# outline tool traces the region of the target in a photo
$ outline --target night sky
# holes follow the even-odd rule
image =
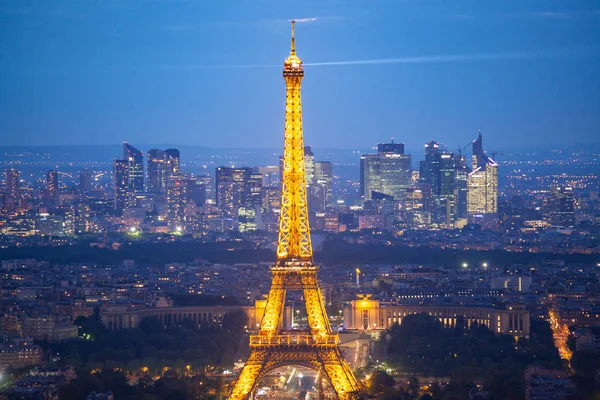
[[[600,143],[600,1],[468,0],[345,1],[147,0],[42,0],[0,0],[0,145],[64,144],[165,143],[229,147],[282,147],[285,85],[281,74],[283,60],[289,52],[290,18],[317,18],[297,25],[297,52],[306,65],[303,87],[305,141],[315,147],[366,148],[393,136],[414,149],[434,137],[453,149],[470,141],[481,128],[487,148],[532,147],[538,144]],[[383,60],[364,63],[335,63],[364,60]]]

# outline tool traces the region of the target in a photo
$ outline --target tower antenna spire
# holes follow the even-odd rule
[[[291,55],[295,55],[296,54],[295,45],[295,20],[292,20],[291,23],[292,32],[291,39]]]

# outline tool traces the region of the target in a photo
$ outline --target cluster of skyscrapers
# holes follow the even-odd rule
[[[208,176],[197,177],[180,172],[180,151],[173,148],[164,150],[158,149],[150,149],[147,154],[147,174],[144,169],[144,153],[128,143],[123,143],[123,158],[114,161],[114,208],[117,214],[137,220],[142,218],[151,222],[157,222],[154,227],[164,225],[166,230],[176,232],[184,232],[186,225],[186,207],[190,205],[203,207],[206,199],[207,187],[210,181]]]
[[[53,169],[46,172],[40,192],[20,181],[20,171],[14,168],[5,169],[4,189],[2,193],[1,214],[7,219],[2,228],[2,233],[23,236],[34,235],[63,236],[120,231],[162,233],[250,232],[257,230],[277,233],[281,206],[281,165],[252,167],[218,166],[212,174],[195,175],[182,171],[179,149],[150,149],[146,154],[128,143],[123,143],[123,156],[113,162],[112,185],[101,185],[106,171],[79,170],[78,175]],[[434,139],[425,143],[424,154],[416,169],[403,143],[380,143],[375,154],[363,154],[360,159],[360,188],[357,194],[352,193],[348,182],[334,190],[333,164],[329,161],[317,161],[310,146],[304,147],[306,191],[311,229],[335,233],[351,230],[371,229],[398,232],[404,229],[436,229],[459,228],[471,223],[494,229],[500,220],[498,196],[498,163],[483,150],[483,139],[480,133],[469,145],[472,149],[471,163],[459,148],[455,154]],[[575,224],[575,204],[572,187],[554,186],[544,191],[543,217],[537,223],[539,227],[572,228]],[[61,177],[67,175],[79,185],[65,186]]]
[[[280,172],[281,166],[247,167],[219,166],[215,170],[214,178],[208,175],[195,176],[180,171],[180,152],[176,149],[150,149],[147,154],[147,173],[144,168],[144,153],[129,144],[123,143],[123,158],[114,161],[114,209],[117,215],[127,218],[139,219],[143,216],[147,222],[149,215],[154,216],[152,224],[155,229],[163,224],[168,232],[222,231],[235,230],[242,232],[265,229],[272,232],[277,229],[279,208],[281,201]],[[330,162],[316,161],[310,147],[305,147],[306,161],[307,193],[311,210],[315,212],[323,212],[332,204],[333,194],[332,166]]]
[[[494,223],[498,209],[498,164],[483,151],[482,136],[480,132],[478,136],[472,143],[473,155],[471,169],[467,166],[465,158],[461,153],[455,154],[449,151],[440,143],[433,140],[425,144],[424,160],[420,162],[420,170],[413,170],[411,166],[411,155],[405,153],[403,143],[389,143],[379,144],[377,154],[366,154],[361,157],[361,195],[364,200],[365,224],[385,225],[396,224],[400,227],[422,228],[433,227],[447,228],[465,226],[468,222],[481,223]],[[366,218],[370,213],[372,218]]]

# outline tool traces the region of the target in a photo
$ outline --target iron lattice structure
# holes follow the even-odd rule
[[[360,386],[338,348],[339,336],[331,331],[317,277],[319,267],[314,264],[310,236],[306,190],[303,133],[302,129],[301,82],[304,75],[302,64],[295,51],[294,22],[292,22],[292,42],[290,56],[285,60],[283,74],[286,84],[286,107],[282,187],[282,201],[276,263],[271,268],[272,282],[259,332],[255,335],[250,336],[251,353],[235,384],[229,400],[244,400],[250,397],[261,379],[271,371],[282,366],[293,365],[304,366],[318,372],[327,379],[341,400],[358,398],[361,390]],[[302,290],[304,296],[309,327],[306,331],[286,331],[282,329],[286,290]]]

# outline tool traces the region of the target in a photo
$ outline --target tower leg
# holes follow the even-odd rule
[[[259,379],[263,366],[267,361],[264,354],[262,352],[252,351],[248,360],[242,370],[228,399],[231,400],[244,400],[253,398],[252,394]]]
[[[324,399],[323,382],[323,378],[321,374],[319,374],[318,383],[318,399],[321,400],[326,400]]]
[[[284,288],[285,280],[285,276],[278,274],[273,275],[272,283],[268,297],[264,315],[261,323],[260,334],[264,334],[268,335],[278,331],[280,329],[282,321],[282,317],[285,304],[285,297],[286,291]]]

